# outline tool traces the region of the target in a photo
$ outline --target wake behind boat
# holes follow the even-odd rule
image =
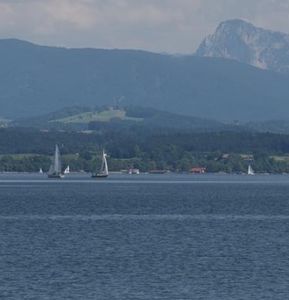
[[[48,178],[52,178],[59,179],[64,177],[64,176],[61,171],[61,161],[60,152],[57,144],[55,147],[55,151],[51,166],[50,167],[48,173]]]
[[[100,172],[94,173],[93,173],[91,177],[94,178],[104,178],[108,177],[109,172],[108,171],[108,166],[106,157],[107,155],[103,150],[102,156],[102,160],[101,167],[99,171]]]

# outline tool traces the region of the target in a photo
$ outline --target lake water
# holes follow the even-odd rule
[[[187,299],[255,299],[289,299],[289,176],[259,176],[203,175],[114,175],[104,180],[92,180],[87,176],[72,175],[63,180],[49,180],[43,175],[1,175],[0,176],[0,299],[109,299],[148,299],[180,300]]]

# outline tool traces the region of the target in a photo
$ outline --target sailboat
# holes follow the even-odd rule
[[[92,174],[92,178],[104,178],[108,177],[108,166],[107,161],[106,159],[107,155],[103,150],[102,156],[102,160],[101,167],[99,171],[100,172],[94,173]]]
[[[41,167],[39,170],[39,174],[43,174],[43,171]]]
[[[250,164],[248,167],[248,173],[246,174],[251,175],[255,175],[254,171],[251,166]]]
[[[60,152],[57,144],[55,147],[55,153],[53,158],[52,163],[49,169],[48,174],[48,178],[63,178],[64,176],[61,172],[61,163]]]
[[[70,169],[69,164],[64,171],[64,174],[69,174],[70,173]]]

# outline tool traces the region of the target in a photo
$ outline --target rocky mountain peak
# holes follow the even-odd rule
[[[216,57],[236,60],[259,68],[285,73],[289,73],[289,35],[282,33],[256,27],[252,24],[242,20],[236,19],[223,22],[218,26],[214,34],[208,36],[201,44],[196,53],[198,56],[211,57]]]

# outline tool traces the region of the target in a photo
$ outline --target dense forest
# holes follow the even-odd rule
[[[255,133],[243,131],[237,132],[228,131],[218,132],[208,132],[196,133],[162,128],[150,130],[135,126],[121,126],[118,122],[108,125],[100,124],[94,124],[94,131],[87,131],[83,132],[69,131],[40,130],[25,128],[6,128],[0,129],[0,171],[37,171],[40,167],[47,171],[55,144],[59,144],[63,159],[63,165],[69,164],[72,170],[80,170],[91,171],[95,169],[99,163],[99,154],[104,148],[109,156],[110,170],[119,170],[134,167],[146,171],[154,169],[166,169],[174,171],[190,171],[192,167],[201,166],[206,168],[208,172],[245,172],[250,162],[257,172],[268,172],[272,173],[289,172],[289,166],[286,155],[289,151],[289,135],[284,135],[268,133]]]

